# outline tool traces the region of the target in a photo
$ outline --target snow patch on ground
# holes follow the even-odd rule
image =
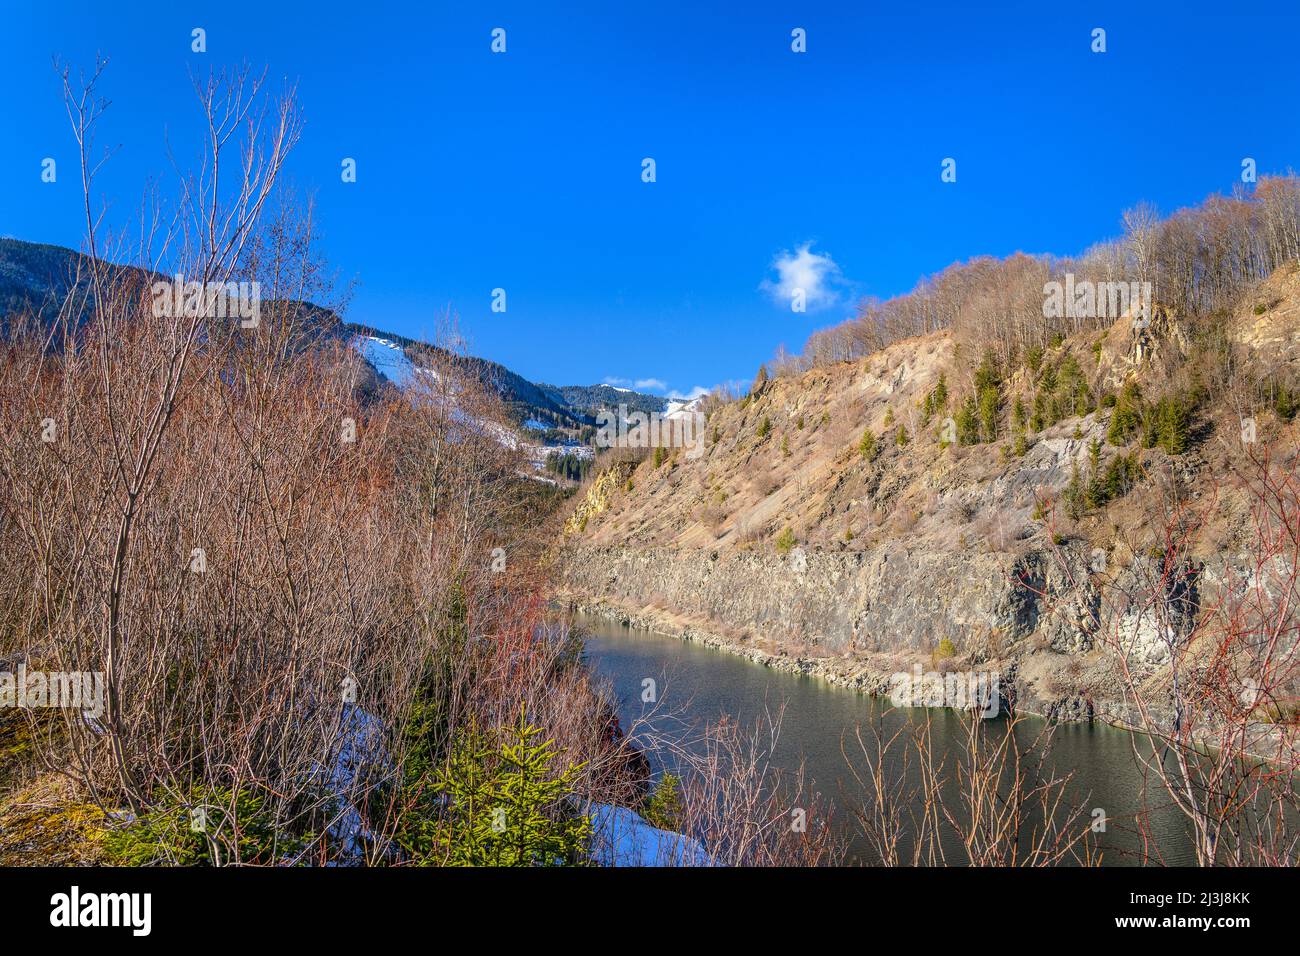
[[[662,867],[709,866],[710,862],[707,852],[699,842],[683,835],[654,827],[629,808],[594,803],[591,817],[593,828],[592,845],[592,858],[598,865],[614,867]]]
[[[356,865],[365,862],[367,840],[371,838],[360,813],[352,802],[358,783],[358,777],[369,770],[388,765],[387,755],[383,746],[383,724],[362,708],[345,703],[341,722],[338,754],[328,774],[326,786],[337,802],[336,816],[328,829],[329,838],[341,849],[337,865]]]
[[[383,741],[384,728],[381,721],[358,706],[345,703],[339,733],[338,754],[327,774],[326,786],[337,802],[336,814],[328,830],[331,840],[339,849],[339,858],[329,865],[360,865],[366,861],[367,845],[374,841],[353,801],[362,775],[388,769],[389,761]],[[670,867],[711,865],[707,852],[699,842],[680,834],[656,828],[630,809],[606,804],[592,804],[591,858],[597,865],[615,867]]]

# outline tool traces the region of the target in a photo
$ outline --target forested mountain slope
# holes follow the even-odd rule
[[[665,404],[662,398],[604,385],[560,387],[534,384],[501,364],[384,330],[377,325],[347,322],[330,309],[304,304],[314,318],[314,334],[321,342],[378,338],[394,345],[408,361],[420,364],[424,358],[450,363],[466,375],[494,389],[518,423],[530,419],[552,427],[574,429],[592,425],[598,411],[624,403],[634,410],[661,410]],[[71,290],[85,290],[89,278],[88,257],[66,247],[0,238],[0,334],[5,334],[11,317],[31,313],[47,324],[56,320],[60,305],[68,301]],[[88,317],[90,305],[87,300],[78,313],[81,321]],[[111,266],[112,271],[141,272],[131,267]],[[371,361],[372,368],[381,375],[385,372]]]

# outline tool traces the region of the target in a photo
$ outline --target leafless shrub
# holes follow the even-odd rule
[[[86,183],[88,258],[51,331],[34,321],[14,323],[0,358],[0,427],[12,438],[0,451],[0,531],[13,545],[0,552],[0,658],[20,657],[47,670],[104,673],[106,706],[98,720],[59,710],[63,732],[44,736],[44,761],[105,810],[187,806],[195,793],[256,793],[279,832],[316,835],[300,858],[321,863],[345,852],[335,827],[350,806],[364,810],[368,859],[391,861],[392,836],[404,825],[406,726],[417,701],[435,715],[420,744],[436,755],[470,722],[489,728],[514,719],[521,704],[573,762],[586,762],[582,787],[615,800],[629,788],[624,750],[609,730],[610,711],[572,661],[568,643],[543,631],[544,600],[518,453],[500,439],[505,416],[495,395],[460,373],[451,350],[428,353],[412,390],[377,398],[362,387],[364,365],[347,341],[328,345],[333,314],[308,302],[328,300],[330,287],[315,250],[311,211],[272,189],[300,127],[292,95],[268,107],[260,81],[243,72],[197,85],[209,137],[200,176],[182,179],[175,217],[144,222],[137,271],[108,266],[92,206],[94,123],[102,111],[97,72],[78,93],[65,72],[65,91]],[[205,312],[162,314],[149,287],[155,275],[179,275],[200,283],[259,282],[261,321],[249,326]],[[214,860],[241,864],[241,843],[229,832],[209,834]],[[354,734],[357,708],[374,719],[380,740]],[[345,757],[371,765],[341,780],[336,770]]]
[[[1300,678],[1300,622],[1296,611],[1300,590],[1300,484],[1293,466],[1272,462],[1267,448],[1257,454],[1252,450],[1225,476],[1203,490],[1196,504],[1174,497],[1163,523],[1163,541],[1135,560],[1127,575],[1102,579],[1097,639],[1109,652],[1127,705],[1119,717],[1141,732],[1133,737],[1133,753],[1146,781],[1144,805],[1173,803],[1193,830],[1193,848],[1199,865],[1292,865],[1300,839],[1292,823],[1300,810],[1293,783],[1300,764],[1295,715]],[[1244,494],[1252,510],[1246,551],[1227,564],[1227,579],[1209,582],[1197,555],[1208,520],[1227,488]],[[1149,837],[1149,811],[1137,818],[1152,856],[1159,860],[1159,849]],[[1067,578],[1074,573],[1058,553]]]
[[[684,831],[700,840],[712,865],[741,866],[833,866],[843,861],[845,850],[842,835],[833,824],[831,803],[810,789],[801,767],[792,773],[782,771],[773,759],[781,734],[783,708],[769,709],[749,728],[728,719],[710,725],[689,746],[671,745],[679,761],[687,769],[683,780]]]
[[[726,511],[722,507],[715,505],[709,505],[702,508],[699,513],[698,520],[717,535],[722,525],[726,519]]]
[[[896,721],[898,711],[881,712],[865,729],[860,726],[842,747],[861,796],[852,801],[853,815],[878,865],[1052,866],[1067,863],[1096,866],[1100,861],[1091,839],[1090,820],[1082,804],[1069,802],[1071,774],[1060,775],[1051,765],[1050,726],[1034,736],[1025,733],[1024,717],[990,722],[971,712],[961,712],[960,744],[944,754],[936,750],[928,711],[918,722]]]

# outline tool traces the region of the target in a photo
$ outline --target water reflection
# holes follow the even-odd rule
[[[806,774],[816,789],[838,805],[838,825],[845,829],[855,861],[870,861],[870,852],[845,807],[858,791],[842,750],[858,752],[853,729],[881,718],[887,731],[901,722],[931,719],[933,740],[939,753],[960,747],[961,718],[950,710],[890,709],[887,702],[811,679],[773,670],[732,655],[668,637],[630,629],[602,618],[580,617],[575,623],[586,633],[586,656],[596,673],[607,679],[624,726],[653,710],[641,701],[647,678],[654,681],[661,711],[681,716],[682,721],[662,715],[656,729],[682,739],[690,738],[690,728],[725,716],[747,725],[785,702],[782,732],[774,763],[792,771],[802,758]],[[1055,727],[1048,761],[1058,772],[1075,771],[1070,792],[1089,810],[1100,807],[1106,814],[1106,832],[1095,835],[1106,865],[1136,865],[1143,841],[1134,827],[1143,784],[1131,734],[1107,726],[1066,724]],[[1187,865],[1194,862],[1186,822],[1167,802],[1156,783],[1151,789],[1150,835],[1167,865]],[[1045,729],[1044,721],[1033,719],[1017,725],[1018,740],[1028,745]],[[1139,746],[1148,746],[1145,738],[1135,738]]]

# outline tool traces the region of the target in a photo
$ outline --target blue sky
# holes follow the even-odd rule
[[[1294,65],[1300,10],[1288,4],[987,4],[736,3],[732,12],[658,0],[642,4],[463,4],[247,3],[6,4],[0,42],[0,235],[77,246],[82,236],[71,141],[50,57],[90,65],[97,50],[111,56],[102,143],[121,145],[101,183],[119,221],[130,215],[149,176],[169,183],[166,134],[183,160],[193,154],[195,109],[186,73],[248,62],[297,82],[307,129],[287,171],[295,186],[315,196],[325,252],[341,276],[359,283],[347,317],[411,336],[432,331],[446,306],[457,312],[472,350],[535,380],[558,384],[655,380],[661,393],[749,378],[780,342],[796,350],[810,332],[849,315],[855,296],[896,294],[955,260],[1017,251],[1071,253],[1118,232],[1121,209],[1146,198],[1167,212],[1233,187],[1248,156],[1265,172],[1300,166],[1300,79]],[[803,315],[779,299],[778,257],[808,247],[801,261],[825,280]],[[40,182],[40,161],[49,155],[61,163],[58,183]],[[340,182],[341,158],[357,159],[357,183]],[[208,53],[191,53],[190,30],[207,30]],[[494,27],[506,29],[507,53],[489,50]],[[940,182],[941,161],[957,160],[957,182]],[[790,32],[807,30],[807,53],[792,53]],[[1106,29],[1106,53],[1089,50],[1094,27]],[[491,312],[492,289],[506,289],[507,312]],[[657,182],[640,181],[644,157],[655,158]]]

